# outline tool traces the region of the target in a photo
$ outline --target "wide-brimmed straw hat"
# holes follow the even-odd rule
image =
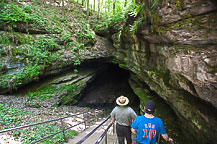
[[[127,97],[121,96],[116,99],[116,103],[121,106],[124,106],[128,104],[129,103],[129,99]]]

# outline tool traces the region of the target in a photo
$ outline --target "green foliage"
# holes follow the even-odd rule
[[[126,1],[121,0],[123,1],[115,1],[115,8],[116,8],[115,12],[116,13],[112,15],[108,13],[105,13],[105,16],[103,15],[104,16],[103,21],[96,22],[98,23],[94,25],[94,29],[99,30],[104,30],[108,28],[109,29],[114,29],[120,31],[122,28],[124,20],[125,21],[126,21],[128,13],[130,12],[134,12],[135,15],[137,15],[141,12],[144,7],[144,5],[142,4],[138,5],[135,1],[136,0],[128,1],[125,3]],[[109,6],[114,4],[113,1],[107,1],[106,4],[105,8],[108,8],[112,6]],[[139,23],[137,23],[142,21],[141,19],[137,21],[132,29],[133,29],[134,32],[137,28],[135,27],[139,25]],[[155,5],[154,3],[153,6]]]
[[[0,44],[7,45],[11,44],[10,43],[10,42],[9,38],[2,35],[0,35]]]
[[[176,4],[179,11],[180,10],[182,9],[182,3],[178,0],[176,0]]]
[[[27,13],[31,14],[33,11],[31,8],[31,7],[26,6],[25,8],[24,6],[24,12]]]
[[[57,60],[60,60],[61,58],[60,56],[54,53],[50,52],[51,51],[59,49],[59,45],[51,38],[39,37],[39,38],[35,40],[35,42],[30,45],[30,48],[31,50],[24,53],[33,63],[33,60],[35,64],[40,65],[38,64],[48,65]]]
[[[80,26],[80,29],[75,30],[74,33],[74,34],[76,38],[77,42],[82,43],[85,45],[87,45],[89,43],[94,44],[96,40],[95,38],[95,34],[92,30],[91,32],[90,24],[89,26],[88,22],[85,22],[88,24],[83,24],[81,28]]]
[[[35,65],[31,66],[31,64],[29,68],[29,66],[25,66],[23,72],[25,74],[25,78],[34,79],[36,79],[39,73],[40,67],[41,66]],[[16,77],[19,78],[19,75]]]
[[[51,98],[58,93],[63,92],[61,91],[66,91],[69,95],[73,95],[74,93],[74,89],[78,87],[77,86],[76,84],[71,84],[73,85],[64,85],[58,88],[52,85],[48,85],[48,86],[42,88],[42,89],[32,92],[30,92],[27,94],[28,100],[38,99],[43,100],[49,99]]]
[[[35,92],[29,92],[27,95],[30,101],[31,100],[36,99],[37,98],[43,100],[48,99],[52,97],[53,97],[53,95],[57,90],[58,89],[51,85],[46,87],[45,87],[42,89]]]
[[[118,23],[123,22],[124,18],[124,15],[123,14],[119,14],[117,15],[116,15],[108,19],[109,23],[109,25],[120,24]]]
[[[19,126],[22,121],[22,116],[26,115],[27,113],[27,112],[19,110],[21,109],[14,108],[10,108],[4,107],[1,103],[0,105],[0,129],[10,128],[14,126]]]
[[[3,1],[1,1],[0,4],[0,13],[2,13],[5,5],[7,4]]]
[[[58,32],[58,33],[63,30],[62,29],[60,26],[61,18],[58,18],[55,10],[50,9],[38,6],[26,6],[20,7],[14,3],[10,3],[8,4],[0,5],[1,6],[0,13],[0,22],[10,24],[15,24],[18,22],[26,23],[30,23],[34,26],[32,27],[36,27],[52,32]],[[16,25],[14,25],[11,27],[16,27]],[[46,14],[46,19],[44,19],[44,18]],[[34,14],[33,12],[34,10]]]
[[[70,42],[66,44],[66,47],[68,50],[72,50],[76,52],[77,51],[80,49],[81,49],[85,46],[84,45],[83,43],[76,42],[78,41],[72,41],[74,42]]]
[[[23,33],[14,32],[12,33],[14,37],[14,41],[10,41],[16,44],[28,44],[32,42],[33,41],[33,37],[29,35],[21,34]],[[12,37],[11,39],[13,39]]]
[[[53,122],[49,123],[41,125],[37,125],[29,128],[18,130],[13,131],[12,134],[15,138],[16,137],[20,138],[23,144],[28,144],[32,142],[40,139],[46,136],[57,132],[62,130],[60,126],[56,124],[58,123],[57,122]],[[27,112],[16,108],[10,108],[4,107],[1,103],[0,105],[0,130],[14,127],[18,127],[26,116],[32,114]],[[64,143],[63,133],[59,133],[59,134],[44,140],[40,143],[44,144],[59,143]],[[68,139],[72,137],[77,135],[77,132],[73,130],[69,130],[65,132],[66,134],[66,138]]]
[[[72,84],[70,85],[65,85],[60,87],[59,90],[64,91],[62,90],[66,90],[70,95],[72,95],[74,94],[74,90],[79,86],[76,84]]]
[[[81,63],[82,62],[78,59],[74,61],[74,65],[77,66],[75,65],[80,65]]]
[[[64,50],[62,49],[57,52],[61,55],[64,53]]]
[[[152,1],[154,0],[149,0],[149,2],[153,2],[151,9],[152,8],[156,8],[158,4],[159,0],[156,0]]]
[[[137,19],[133,24],[130,29],[130,31],[134,34],[137,30],[139,26],[139,24],[140,26],[143,20],[144,19],[140,17],[140,18]]]
[[[7,4],[7,5],[3,7],[3,8],[0,12],[1,12],[0,15],[0,21],[7,23],[22,22],[28,22],[32,20],[30,15],[27,13],[26,13],[20,8],[16,5],[14,4]]]
[[[71,33],[67,32],[64,32],[61,34],[62,38],[63,43],[64,42],[68,42],[72,41],[72,37]]]
[[[21,48],[17,47],[18,48],[12,48],[12,52],[15,56],[17,54],[21,54],[28,58],[30,61],[30,62],[27,67],[26,65],[22,71],[16,73],[3,75],[0,76],[0,83],[1,87],[11,89],[16,88],[16,86],[21,85],[23,81],[26,81],[37,80],[40,73],[39,71],[42,69],[39,65],[48,65],[57,60],[60,60],[61,58],[60,56],[54,53],[50,52],[50,51],[58,49],[59,45],[51,38],[48,38],[40,37],[36,39],[34,43],[30,40],[29,39],[30,43],[26,49],[28,50],[25,50],[21,51]],[[24,37],[23,39],[23,43],[26,42]],[[20,57],[20,60],[22,60],[22,57]],[[7,38],[9,37],[4,37]],[[1,39],[1,35],[0,37]]]
[[[78,86],[77,84],[73,84],[69,85],[66,85],[59,88],[60,91],[62,91],[66,90],[67,92],[67,94],[66,95],[62,95],[61,99],[59,104],[64,105],[69,104],[69,103],[73,104],[77,102],[77,99],[75,97],[75,91]]]
[[[12,53],[6,53],[7,54],[12,57],[13,55],[13,60],[16,61],[22,62],[25,64],[25,68],[18,72],[9,74],[5,74],[0,75],[0,87],[4,88],[8,88],[10,90],[15,88],[23,83],[27,83],[33,80],[37,80],[40,74],[43,70],[49,66],[54,62],[63,60],[61,56],[65,50],[59,50],[61,49],[60,45],[56,43],[53,37],[57,36],[43,36],[38,37],[38,38],[34,36],[28,37],[28,34],[19,33],[17,32],[13,32],[13,29],[19,28],[19,24],[26,24],[27,28],[27,33],[29,28],[34,31],[35,29],[41,32],[46,32],[51,34],[61,33],[61,36],[57,37],[57,39],[60,38],[64,44],[65,48],[72,53],[72,57],[75,61],[74,64],[77,65],[81,64],[82,61],[80,57],[81,53],[85,52],[84,46],[92,45],[96,42],[95,33],[91,29],[89,21],[85,19],[83,11],[76,9],[73,11],[64,11],[68,14],[75,12],[74,16],[68,15],[70,16],[64,17],[60,16],[60,10],[51,6],[49,7],[44,7],[41,3],[36,1],[32,1],[31,5],[25,6],[20,3],[18,4],[12,2],[4,3],[0,3],[0,23],[9,25],[11,32],[4,32],[4,35],[0,34],[0,44],[5,45],[11,45],[11,43],[20,46],[15,46],[11,48]],[[5,52],[1,49],[1,57]],[[76,26],[76,30],[72,28]],[[3,71],[5,73],[8,71]]]
[[[40,67],[38,65],[34,65],[30,67],[25,66],[23,70],[23,71],[17,73],[2,75],[0,77],[0,84],[3,88],[7,88],[11,89],[16,87],[17,85],[21,85],[24,78],[25,79],[37,79],[37,75],[38,77]]]
[[[136,7],[134,10],[134,14],[136,15],[141,12],[141,11],[144,7],[144,5],[140,4],[142,5],[138,5],[134,6]]]
[[[157,33],[161,34],[161,30],[158,23],[160,19],[160,18],[157,13],[154,13],[153,11],[152,18],[152,23],[151,28],[151,32],[159,32]]]
[[[18,32],[0,32],[0,44],[7,45],[11,44],[11,43],[20,45],[21,44],[29,44],[34,40],[32,36],[30,35],[25,34]]]
[[[41,36],[35,40],[34,45],[35,48],[44,50],[48,50],[52,51],[53,50],[57,50],[59,45],[53,40],[55,39],[50,38],[46,38]]]
[[[98,22],[98,23],[94,25],[94,29],[99,30],[105,29],[113,26],[113,27],[121,23],[125,20],[125,18],[123,14],[117,14],[117,15],[110,17],[105,17],[102,22],[101,20],[99,21]],[[118,29],[120,29],[119,27]]]
[[[217,45],[217,39],[211,39],[215,45],[216,43]]]
[[[76,69],[74,69],[74,73],[78,73],[78,70]]]

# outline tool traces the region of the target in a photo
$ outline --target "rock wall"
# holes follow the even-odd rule
[[[144,82],[154,91],[168,103],[175,112],[179,119],[184,134],[187,139],[185,143],[214,143],[217,139],[217,131],[216,127],[217,123],[217,45],[217,5],[215,1],[209,0],[205,1],[201,0],[170,1],[166,0],[159,2],[157,9],[153,11],[150,5],[146,1],[138,0],[137,3],[144,5],[143,13],[141,15],[144,19],[143,23],[138,27],[137,31],[133,33],[130,29],[130,26],[125,26],[121,33],[113,35],[114,46],[116,47],[116,52],[115,56],[118,61],[120,66],[131,71],[142,81]]]
[[[13,91],[33,81],[37,81],[39,78],[58,73],[70,66],[74,68],[79,65],[84,61],[92,60],[98,58],[106,59],[110,57],[113,49],[112,44],[110,41],[103,37],[97,36],[88,23],[89,23],[86,19],[86,15],[77,3],[70,2],[64,8],[50,3],[40,3],[43,1],[24,1],[26,2],[12,3],[5,2],[0,5],[0,94],[3,94],[9,91]],[[64,19],[62,13],[64,9]]]

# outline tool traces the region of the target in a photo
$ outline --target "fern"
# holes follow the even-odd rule
[[[130,30],[132,33],[133,34],[136,32],[140,24],[142,23],[143,19],[142,17],[141,17],[137,19],[130,28]]]
[[[154,0],[154,1],[151,8],[156,8],[158,4],[159,0]],[[151,0],[151,1],[152,1],[153,0]]]
[[[136,15],[143,9],[144,5],[140,4],[142,5],[138,5],[136,9],[134,11],[135,16]]]

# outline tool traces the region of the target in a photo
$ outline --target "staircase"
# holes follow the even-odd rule
[[[91,136],[86,139],[88,140],[86,140],[81,144],[90,144],[90,143],[92,144],[96,142],[108,126],[110,124],[110,120],[108,120],[108,121],[96,130]],[[104,118],[102,119],[82,132],[80,133],[72,139],[71,139],[66,143],[64,144],[76,144],[78,142],[89,133],[101,123],[106,119]],[[114,134],[113,136],[113,128],[110,128],[107,134],[107,144],[115,144],[116,138]],[[103,140],[101,143],[102,144],[106,144],[105,141],[105,136]]]
[[[101,126],[89,137],[83,142],[81,143],[84,144],[95,144],[100,137],[109,125],[111,122],[110,118],[106,123]],[[87,135],[98,126],[106,119],[104,118],[102,119],[80,133],[76,136],[71,139],[66,143],[64,144],[75,144],[77,143],[83,138]],[[115,129],[114,128],[114,124],[108,131],[106,136],[103,139],[100,144],[118,144],[118,142]],[[131,144],[136,144],[136,135],[133,134],[132,137],[133,143]]]

